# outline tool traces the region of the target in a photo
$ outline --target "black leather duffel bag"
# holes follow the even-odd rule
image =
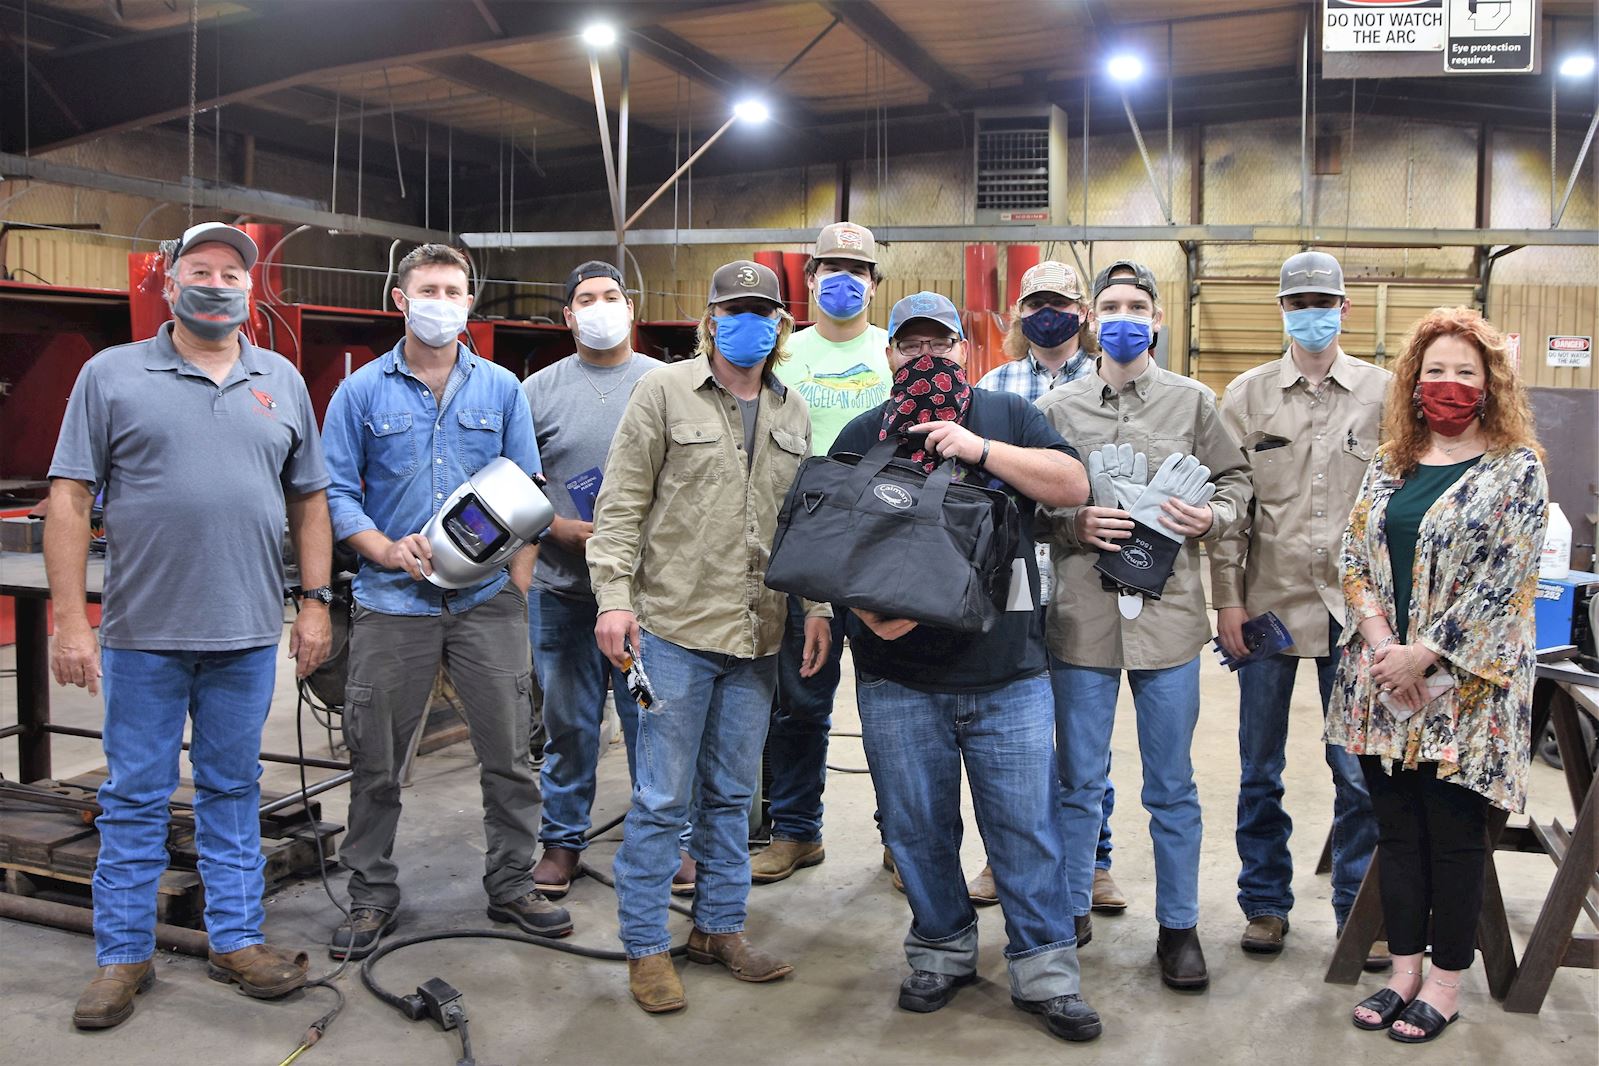
[[[856,607],[945,629],[966,632],[987,632],[1003,611],[1020,534],[1017,507],[1005,492],[952,480],[954,460],[947,460],[928,475],[919,464],[893,458],[898,442],[892,438],[875,445],[866,456],[809,457],[801,464],[780,512],[765,584],[770,588],[847,608]]]

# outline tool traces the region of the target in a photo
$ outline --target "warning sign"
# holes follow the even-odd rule
[[[1547,367],[1584,368],[1591,366],[1592,348],[1592,336],[1549,336],[1547,343]]]
[[[1445,54],[1445,69],[1450,72],[1478,73],[1528,72],[1534,70],[1534,31],[1537,19],[1536,0],[1448,0],[1447,48]]]
[[[1441,51],[1444,47],[1445,31],[1444,0],[1324,0],[1323,50],[1337,52],[1395,52]]]
[[[1505,333],[1507,353],[1508,359],[1513,370],[1520,371],[1520,334],[1516,332]]]

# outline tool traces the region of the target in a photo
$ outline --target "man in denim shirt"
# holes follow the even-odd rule
[[[336,959],[365,957],[398,921],[398,868],[391,858],[400,811],[399,772],[442,660],[461,697],[481,772],[486,842],[484,888],[489,897],[488,916],[537,935],[564,937],[573,929],[569,915],[535,891],[531,871],[541,799],[529,749],[532,711],[527,595],[535,554],[531,547],[479,586],[447,591],[425,581],[431,570],[429,543],[419,532],[451,492],[490,461],[504,455],[533,475],[541,469],[529,408],[515,376],[457,343],[472,301],[465,258],[446,246],[429,243],[402,259],[392,299],[405,316],[405,337],[391,351],[357,371],[336,390],[324,424],[334,534],[363,557],[355,581],[344,724],[355,770],[342,860],[351,870],[351,913],[331,938],[330,953]]]

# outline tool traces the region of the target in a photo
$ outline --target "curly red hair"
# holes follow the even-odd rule
[[[1509,358],[1507,341],[1501,331],[1478,312],[1468,307],[1437,308],[1429,312],[1411,328],[1395,366],[1386,404],[1384,434],[1396,474],[1409,474],[1430,445],[1431,434],[1413,399],[1425,353],[1440,337],[1455,336],[1474,346],[1483,361],[1485,381],[1482,428],[1490,453],[1524,445],[1540,452],[1527,392]]]

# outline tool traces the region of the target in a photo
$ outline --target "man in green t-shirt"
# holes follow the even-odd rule
[[[876,258],[875,240],[869,229],[847,221],[823,227],[805,271],[812,304],[817,308],[816,325],[794,334],[786,346],[788,356],[774,371],[781,381],[804,396],[811,416],[813,454],[827,455],[839,433],[854,417],[887,401],[891,375],[886,361],[887,334],[867,320],[870,302],[883,275]],[[827,742],[834,696],[839,683],[844,611],[834,611],[831,652],[821,671],[802,679],[804,617],[800,599],[790,597],[788,629],[779,656],[779,682],[767,748],[773,775],[769,795],[773,832],[772,844],[752,860],[751,876],[755,884],[783,880],[796,870],[823,862],[821,797],[825,783]]]

